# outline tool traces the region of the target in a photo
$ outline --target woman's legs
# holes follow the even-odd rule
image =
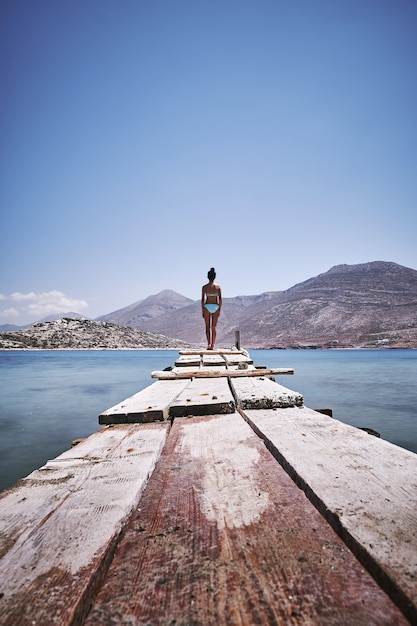
[[[212,314],[210,314],[205,308],[203,313],[206,327],[206,334],[208,346],[208,350],[214,349],[214,345],[216,340],[216,334],[217,336],[216,328],[219,315],[220,311],[219,310]]]
[[[205,309],[204,309],[203,313],[206,329],[206,335],[208,347],[207,349],[211,349],[211,333],[210,329],[211,317],[210,313]]]
[[[216,340],[217,330],[216,330],[218,318],[219,316],[220,310],[217,311],[211,315],[211,349],[214,349],[215,342]]]

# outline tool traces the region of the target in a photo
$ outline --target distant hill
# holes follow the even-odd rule
[[[41,323],[45,322],[54,321],[64,318],[75,319],[89,319],[77,312],[69,311],[71,312],[63,312],[56,314],[51,314],[44,317],[36,321],[35,323]],[[34,324],[31,324],[24,327],[29,327]]]
[[[229,346],[234,343],[235,328],[240,330],[242,345],[247,348],[366,347],[417,347],[417,271],[389,262],[378,261],[357,265],[337,265],[327,272],[296,285],[285,291],[273,291],[255,296],[243,296],[225,299],[218,325],[218,345]],[[168,309],[157,316],[129,322],[136,328],[179,338],[186,341],[203,345],[205,338],[200,301],[191,301],[185,306],[172,310]]]
[[[2,324],[4,325],[0,325],[0,333],[3,332],[11,332],[19,330],[21,328],[23,328],[21,326],[12,324]]]
[[[155,295],[152,295],[143,300],[134,303],[128,306],[97,318],[98,321],[112,322],[120,325],[140,328],[143,323],[167,313],[169,314],[192,303],[192,300],[173,291],[166,289]]]
[[[79,319],[84,319],[86,317],[76,312],[60,312],[62,313],[48,315],[30,324],[21,325],[17,325],[9,324],[0,325],[0,333],[5,332],[13,332],[21,329],[30,328],[33,324],[56,320],[64,318]]]
[[[122,327],[111,323],[80,319],[63,318],[58,320],[38,323],[27,329],[23,329],[14,332],[0,333],[0,349],[134,349],[178,349],[192,346],[185,342],[127,327]]]

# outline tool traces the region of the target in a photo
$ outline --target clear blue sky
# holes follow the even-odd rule
[[[336,265],[382,260],[417,268],[417,2],[408,0],[4,0],[0,4],[1,97],[0,101],[1,181],[0,323],[24,324],[52,312],[74,310],[94,318],[168,288],[197,300],[209,268],[214,265],[225,297],[289,288]]]

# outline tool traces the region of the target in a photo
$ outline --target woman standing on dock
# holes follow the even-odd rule
[[[201,301],[202,309],[202,315],[205,321],[207,342],[208,342],[208,350],[213,350],[216,339],[216,327],[222,304],[221,286],[214,283],[216,276],[215,268],[211,268],[207,275],[209,282],[202,287],[202,297]]]

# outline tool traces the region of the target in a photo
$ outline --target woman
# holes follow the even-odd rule
[[[208,350],[213,350],[216,339],[216,327],[222,304],[221,288],[219,285],[214,283],[216,276],[215,268],[211,268],[207,275],[209,282],[202,287],[202,297],[201,301],[202,309],[202,315],[205,321],[207,342],[208,342]]]

